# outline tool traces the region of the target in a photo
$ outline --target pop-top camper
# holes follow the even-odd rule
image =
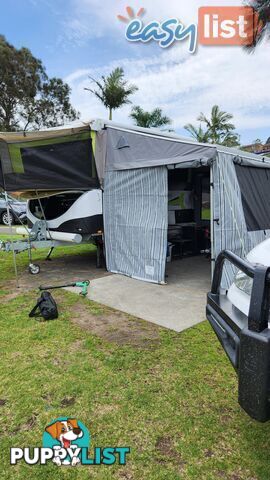
[[[202,144],[174,134],[98,120],[87,122],[75,122],[69,126],[37,132],[15,133],[4,133],[0,135],[0,149],[1,161],[0,184],[6,192],[21,192],[30,200],[28,204],[28,226],[33,230],[38,222],[42,221],[49,237],[72,239],[74,234],[76,240],[89,239],[92,235],[104,230],[106,251],[107,270],[146,281],[162,284],[166,282],[166,262],[170,246],[179,255],[198,255],[202,251],[208,251],[213,268],[217,255],[226,248],[244,258],[252,248],[270,236],[270,217],[266,211],[261,191],[269,192],[268,184],[270,161],[257,155],[216,145]],[[226,264],[222,283],[228,287],[233,280],[235,269]]]
[[[254,154],[217,145],[202,144],[173,134],[97,120],[86,123],[78,122],[68,127],[40,132],[0,134],[0,184],[5,192],[21,192],[30,199],[28,206],[29,242],[2,243],[2,249],[19,251],[32,245],[53,245],[62,240],[80,243],[85,235],[90,242],[102,227],[105,240],[106,266],[109,271],[156,284],[166,284],[167,257],[191,255],[194,272],[196,276],[196,260],[201,251],[207,251],[206,265],[212,266],[213,280],[207,303],[207,317],[239,376],[239,402],[252,417],[262,421],[270,419],[269,385],[270,355],[269,305],[270,289],[270,267],[249,262],[249,252],[270,236],[270,159]],[[240,308],[232,302],[232,283],[238,288],[249,288],[250,298],[247,309]],[[185,282],[185,274],[180,260],[177,267]],[[252,287],[246,276],[253,279]]]
[[[17,233],[24,235],[29,234],[29,239],[16,242],[2,242],[2,249],[9,250],[14,250],[18,253],[33,248],[50,248],[50,254],[55,246],[62,244],[77,244],[85,242],[100,244],[103,230],[102,193],[96,170],[93,150],[95,142],[95,133],[91,131],[90,126],[80,123],[74,123],[71,127],[51,129],[42,132],[18,133],[3,134],[0,138],[1,172],[1,186],[5,190],[28,199],[27,206],[27,228],[23,225],[17,229]],[[29,271],[34,274],[39,273],[39,267],[34,265],[30,260]],[[11,210],[13,205],[7,205]]]
[[[52,232],[59,232],[73,234],[80,234],[84,240],[89,240],[90,236],[103,229],[102,202],[102,190],[97,188],[87,191],[65,191],[56,193],[43,197],[33,198],[27,202],[27,214],[28,226],[31,228],[36,222],[45,218],[48,229]]]

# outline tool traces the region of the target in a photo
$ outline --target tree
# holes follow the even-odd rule
[[[38,98],[32,99],[24,105],[24,109],[20,113],[25,122],[25,131],[30,125],[35,129],[39,130],[42,126],[53,127],[59,125],[63,125],[66,123],[79,117],[79,116],[75,109],[71,106],[69,97],[70,95],[70,87],[60,79],[55,77],[50,79],[43,85]]]
[[[257,24],[254,32],[253,41],[252,45],[245,46],[245,49],[249,52],[254,52],[257,46],[265,37],[269,38],[270,10],[270,0],[250,0],[246,5],[253,7],[255,13],[257,14],[258,18]]]
[[[209,143],[210,141],[209,135],[208,131],[203,131],[201,124],[198,128],[191,124],[187,124],[184,128],[199,142],[202,143]]]
[[[156,108],[149,112],[144,110],[139,106],[133,106],[130,116],[134,121],[136,125],[141,127],[148,128],[155,127],[155,128],[164,126],[172,123],[170,118],[162,114],[162,109]]]
[[[5,37],[0,35],[0,130],[7,131],[27,130],[29,128],[38,129],[42,127],[53,127],[78,118],[78,114],[70,104],[70,87],[58,78],[49,79],[43,66],[41,61],[33,56],[29,49],[25,48],[17,49],[6,41]]]
[[[231,147],[235,146],[239,146],[240,137],[235,131],[235,126],[231,122],[233,115],[223,111],[221,111],[219,107],[216,105],[212,107],[211,113],[211,117],[207,118],[202,112],[197,119],[200,122],[206,125],[206,130],[204,131],[201,126],[198,129],[190,123],[184,127],[195,138],[203,143],[209,143],[218,144]]]
[[[84,88],[94,94],[103,104],[109,111],[109,119],[112,120],[112,114],[113,110],[117,109],[126,104],[132,103],[129,99],[130,96],[135,93],[138,89],[137,85],[129,84],[128,82],[124,77],[124,71],[121,67],[117,67],[106,77],[102,76],[100,81],[90,77],[91,82],[95,84],[96,88]]]

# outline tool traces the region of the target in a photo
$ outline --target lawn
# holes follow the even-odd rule
[[[270,460],[270,429],[268,424],[259,424],[248,418],[238,405],[236,377],[207,322],[180,334],[157,328],[131,317],[127,317],[130,327],[130,338],[118,335],[123,315],[67,292],[56,292],[60,313],[59,320],[40,323],[28,317],[28,312],[35,302],[37,291],[22,293],[11,300],[8,281],[12,278],[12,256],[0,252],[1,270],[0,274],[1,306],[0,322],[1,374],[0,395],[1,479],[65,479],[134,480],[202,480],[269,480]],[[21,463],[14,467],[9,466],[9,450],[11,446],[39,446],[45,426],[58,416],[74,416],[85,424],[91,432],[91,446],[130,446],[131,450],[126,466],[61,468],[51,465],[44,466],[27,466]],[[85,329],[76,321],[83,315],[103,324],[103,329]],[[18,256],[20,271],[27,266],[27,255]],[[120,320],[113,325],[105,320],[113,316]],[[139,342],[134,341],[139,329],[141,334]],[[67,254],[68,250],[64,249],[55,255]],[[78,255],[83,253],[85,247],[79,247]],[[39,257],[43,252],[36,252],[35,257]]]

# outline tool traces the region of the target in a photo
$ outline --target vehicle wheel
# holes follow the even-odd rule
[[[36,264],[29,264],[29,273],[33,275],[36,275],[40,273],[40,266]]]
[[[8,213],[9,212],[5,211],[1,214],[1,221],[4,225],[9,226],[9,216],[10,218],[10,223],[12,226],[15,222],[15,219],[13,213],[12,215],[11,211],[8,218]]]

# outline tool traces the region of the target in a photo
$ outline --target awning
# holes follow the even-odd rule
[[[124,131],[108,127],[107,130],[107,139],[106,162],[105,170],[109,171],[126,170],[138,168],[186,163],[192,166],[193,161],[195,166],[200,165],[207,165],[216,155],[216,148],[208,145],[204,145],[193,142],[185,142],[172,138],[159,137],[158,135],[149,135],[138,132]]]

